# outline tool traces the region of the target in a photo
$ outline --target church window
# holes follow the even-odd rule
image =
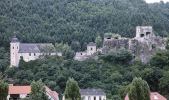
[[[29,56],[31,56],[31,53],[29,53]]]

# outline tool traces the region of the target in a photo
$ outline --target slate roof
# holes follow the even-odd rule
[[[11,40],[12,44],[13,43],[19,42],[18,38],[15,36],[13,36]]]
[[[106,95],[104,91],[100,89],[80,89],[80,94],[83,95]]]
[[[20,43],[19,49],[19,53],[50,53],[55,52],[55,48],[52,43]]]
[[[96,43],[92,42],[91,41],[88,45],[87,43],[87,46],[96,46]]]

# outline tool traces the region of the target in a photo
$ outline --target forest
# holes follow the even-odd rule
[[[139,25],[149,25],[153,26],[154,32],[157,35],[164,37],[169,36],[169,3],[162,2],[153,4],[148,4],[141,0],[0,0],[0,71],[4,74],[6,82],[17,84],[30,84],[32,81],[41,79],[47,86],[56,91],[62,96],[67,81],[70,76],[78,82],[80,88],[101,88],[106,92],[108,100],[122,100],[127,93],[126,88],[128,84],[132,81],[134,77],[141,77],[149,83],[151,91],[156,91],[164,95],[169,99],[169,50],[157,52],[147,64],[143,64],[138,60],[133,61],[132,54],[126,50],[122,50],[112,54],[102,55],[99,54],[97,60],[91,59],[81,62],[72,59],[74,52],[87,49],[86,48],[87,43],[96,41],[95,40],[99,37],[103,38],[104,33],[115,33],[125,37],[135,37],[135,27]],[[25,62],[21,60],[18,68],[9,68],[10,60],[9,50],[10,40],[13,35],[17,36],[21,42],[31,42],[42,43],[49,42],[53,43],[58,50],[64,53],[63,57],[59,57],[55,56],[51,57],[46,57],[35,61]]]

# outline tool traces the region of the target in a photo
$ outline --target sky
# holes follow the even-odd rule
[[[165,2],[169,2],[169,0],[144,0],[148,3],[151,3],[163,1]]]

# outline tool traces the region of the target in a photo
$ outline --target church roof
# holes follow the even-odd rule
[[[18,38],[15,36],[13,36],[11,40],[12,44],[13,43],[19,42]]]
[[[19,47],[19,53],[50,53],[55,52],[55,48],[52,43],[21,43]]]
[[[80,94],[83,95],[106,95],[104,91],[101,89],[80,89]]]

